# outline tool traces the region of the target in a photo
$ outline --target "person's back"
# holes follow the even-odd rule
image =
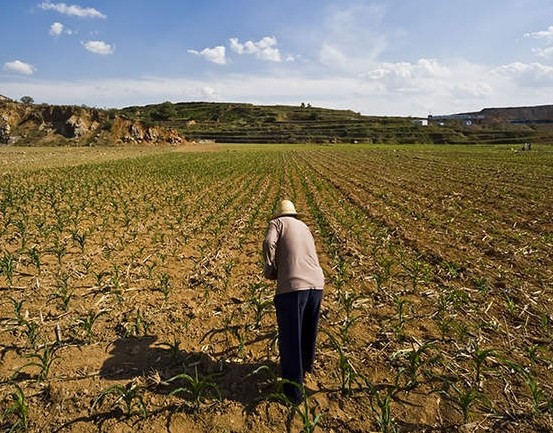
[[[275,263],[277,271],[277,293],[283,293],[299,289],[314,288],[319,288],[323,287],[324,281],[323,273],[319,263],[312,234],[306,224],[293,216],[285,216],[274,219],[270,223],[278,236],[277,239],[278,242],[275,254]]]

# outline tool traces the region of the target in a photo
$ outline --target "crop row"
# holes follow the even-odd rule
[[[526,162],[507,150],[479,149],[478,159],[468,150],[432,148],[228,148],[212,152],[168,153],[94,164],[6,173],[0,188],[0,282],[3,298],[0,307],[0,388],[2,427],[24,430],[114,429],[122,426],[155,429],[228,429],[232,423],[237,431],[282,431],[286,428],[362,431],[444,430],[475,421],[488,428],[510,431],[552,431],[552,351],[550,228],[510,223],[515,208],[517,221],[535,218],[535,209],[548,213],[550,204],[540,198],[552,177],[548,154]],[[279,199],[291,198],[314,233],[327,281],[315,375],[307,377],[308,399],[298,407],[288,406],[279,391],[277,337],[270,284],[263,280],[260,248],[266,226]],[[493,234],[493,243],[517,250],[531,243],[530,259],[506,261],[482,255],[475,238],[480,229]],[[495,191],[517,178],[505,201],[496,201]],[[482,199],[483,184],[493,191]],[[541,261],[542,269],[529,269]]]

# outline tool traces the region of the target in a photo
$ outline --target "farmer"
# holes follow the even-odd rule
[[[312,373],[315,350],[315,345],[324,281],[324,276],[317,257],[314,239],[307,225],[298,219],[294,204],[288,200],[282,200],[279,204],[275,217],[269,223],[266,236],[263,243],[265,263],[264,273],[266,278],[277,281],[276,294],[274,298],[278,327],[281,377],[293,383],[285,383],[283,391],[292,403],[299,404],[303,397],[303,380],[306,372]]]

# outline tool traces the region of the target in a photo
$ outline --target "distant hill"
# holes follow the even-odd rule
[[[309,105],[291,106],[280,105],[268,106],[250,104],[194,102],[173,104],[166,102],[162,104],[126,108],[121,111],[130,118],[152,121],[156,124],[176,129],[190,140],[235,143],[362,143],[494,143],[517,144],[528,142],[553,142],[553,126],[530,121],[514,124],[511,119],[543,120],[546,116],[544,107],[531,107],[499,109],[486,109],[481,112],[450,116],[445,121],[431,122],[426,126],[421,126],[417,119],[408,117],[365,116],[350,110],[336,110],[314,107]],[[487,120],[467,123],[462,121],[465,116]],[[527,117],[520,117],[523,112]]]
[[[41,145],[116,145],[136,144],[153,145],[167,143],[176,144],[185,142],[248,143],[391,143],[402,144],[419,143],[462,144],[485,143],[512,144],[553,142],[553,105],[532,107],[487,108],[478,112],[444,116],[433,116],[426,125],[426,119],[389,116],[365,116],[351,110],[334,110],[303,104],[299,106],[201,102],[165,103],[106,110],[86,107],[39,104],[25,104],[0,97],[0,144]]]

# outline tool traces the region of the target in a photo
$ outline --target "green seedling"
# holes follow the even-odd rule
[[[28,418],[29,410],[27,404],[25,395],[22,389],[17,383],[12,383],[16,390],[9,395],[11,403],[1,415],[0,421],[8,433],[24,431],[27,431],[29,422]]]
[[[116,398],[112,405],[120,408],[127,417],[133,415],[135,407],[137,409],[139,414],[145,419],[148,415],[148,411],[144,401],[143,395],[146,387],[137,383],[136,381],[132,381],[124,385],[113,385],[103,390],[94,401],[90,411],[95,411],[99,409],[110,395],[116,396]]]
[[[33,246],[33,247],[27,250],[27,255],[28,255],[31,262],[39,274],[40,274],[41,270],[41,265],[40,252],[36,246]]]
[[[302,428],[301,433],[314,433],[316,426],[320,423],[323,413],[317,413],[312,409],[309,406],[307,397],[304,392],[303,401],[301,405],[294,406],[294,411],[300,416],[302,423]]]
[[[32,321],[24,320],[22,324],[23,326],[23,333],[26,337],[31,347],[36,348],[38,338],[39,334],[39,325]]]
[[[443,389],[438,391],[453,405],[453,407],[462,414],[464,425],[469,421],[471,415],[471,411],[474,405],[479,401],[485,400],[485,396],[475,388],[465,386],[461,387],[450,381],[445,381]]]
[[[13,285],[13,276],[15,268],[15,258],[9,253],[5,253],[3,257],[0,260],[0,274],[4,274],[10,287]]]
[[[93,332],[93,327],[96,322],[101,315],[107,314],[107,310],[100,310],[98,311],[90,311],[77,319],[76,326],[83,331],[83,338],[89,345],[94,335]]]
[[[186,373],[180,373],[168,379],[168,382],[182,381],[183,385],[171,391],[170,395],[179,395],[189,398],[192,403],[192,408],[195,412],[199,412],[201,405],[207,398],[211,397],[221,401],[221,395],[218,386],[214,380],[215,374],[200,376],[198,373],[196,366],[194,375],[190,375]]]
[[[471,356],[475,364],[475,375],[474,382],[478,388],[480,385],[481,380],[481,376],[486,360],[489,358],[495,357],[497,355],[497,351],[493,348],[481,350],[477,345],[475,345],[471,354]]]
[[[31,359],[34,361],[29,362],[18,369],[18,372],[23,369],[29,367],[35,367],[39,369],[39,371],[36,377],[36,381],[43,381],[47,379],[49,375],[50,369],[54,361],[57,357],[57,351],[60,347],[56,345],[45,344],[43,348],[42,352],[37,352],[24,355],[25,358]]]
[[[159,275],[158,280],[158,284],[156,288],[156,289],[162,293],[166,302],[168,300],[171,290],[170,276],[166,273],[164,272]]]
[[[352,363],[350,358],[347,353],[343,350],[342,346],[332,334],[325,330],[322,330],[329,338],[334,348],[338,353],[338,364],[340,376],[340,389],[343,394],[347,395],[351,395],[353,391],[353,385],[359,383],[359,378],[361,377],[357,372]]]
[[[394,296],[394,302],[396,307],[397,317],[397,321],[394,327],[394,331],[397,341],[403,341],[405,337],[404,330],[404,326],[407,320],[405,316],[405,309],[404,311],[405,305],[410,305],[410,302],[404,299]]]
[[[73,230],[72,233],[72,238],[79,246],[81,250],[81,253],[84,253],[87,236],[86,233],[82,233],[77,230]]]
[[[370,397],[370,402],[371,410],[375,417],[376,422],[381,433],[397,433],[397,426],[391,412],[391,403],[395,394],[399,390],[397,383],[393,386],[387,386],[381,389],[379,389],[371,383],[368,378],[363,378],[367,389],[368,389]]]
[[[422,367],[439,359],[437,356],[424,359],[424,355],[431,349],[434,348],[432,344],[428,343],[420,346],[416,349],[401,350],[394,353],[391,358],[392,360],[403,359],[407,360],[407,365],[404,370],[407,374],[407,382],[405,386],[405,390],[410,390],[416,387],[419,383],[418,379]]]
[[[58,284],[55,292],[54,292],[49,296],[49,300],[55,300],[59,301],[60,308],[67,313],[69,307],[69,303],[74,296],[74,292],[69,289],[68,280],[70,275],[65,275],[58,278]]]

